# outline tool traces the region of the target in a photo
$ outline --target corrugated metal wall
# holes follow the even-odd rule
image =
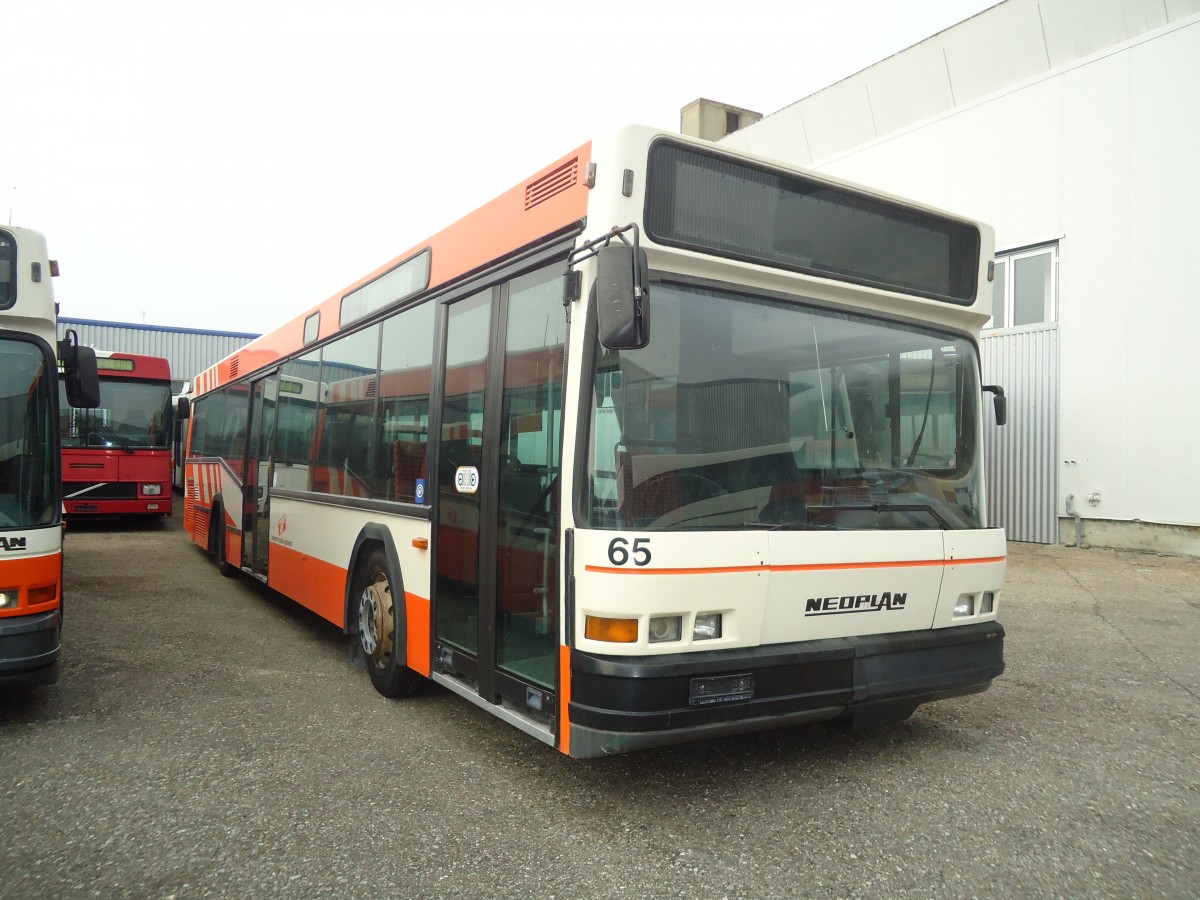
[[[173,379],[177,386],[185,381],[192,381],[196,374],[244,346],[258,336],[253,334],[194,330],[159,326],[140,326],[135,324],[59,318],[58,333],[60,340],[66,329],[71,328],[77,332],[81,343],[96,349],[164,357],[169,360]]]
[[[988,503],[991,525],[1004,527],[1010,540],[1039,543],[1059,542],[1058,511],[1059,329],[1055,322],[986,336],[981,341],[982,383],[1002,385],[1007,396],[1008,424],[997,428],[989,405],[985,406],[984,429]]]

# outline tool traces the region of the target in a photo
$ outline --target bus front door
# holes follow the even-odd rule
[[[561,408],[565,329],[561,292],[561,265],[529,274],[448,307],[436,517],[435,640],[434,666],[493,703],[502,703],[553,730],[558,652],[558,478],[561,456]]]
[[[256,577],[265,582],[267,578],[270,516],[271,440],[274,431],[276,386],[275,376],[271,375],[252,383],[251,415],[247,441],[243,506],[244,531],[243,566]]]

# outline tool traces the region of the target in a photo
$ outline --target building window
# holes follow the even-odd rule
[[[996,254],[993,293],[992,317],[984,327],[988,329],[1013,328],[1057,320],[1058,244],[1052,244],[1009,251]]]

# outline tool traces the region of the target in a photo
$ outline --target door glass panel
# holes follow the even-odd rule
[[[487,356],[491,318],[491,291],[487,291],[449,307],[438,483],[436,630],[440,639],[474,655],[478,650],[478,626],[479,568],[478,550],[481,493],[479,479],[482,462],[484,399],[487,377]]]
[[[561,403],[565,334],[565,318],[561,298],[561,273],[541,271],[514,280],[510,286],[500,441],[499,522],[496,552],[497,576],[497,667],[532,682],[552,689],[557,640],[556,634],[559,489],[561,450]]]
[[[1046,252],[1014,259],[1014,301],[1013,326],[1019,326],[1051,321],[1051,292],[1052,260],[1050,252]]]
[[[266,382],[257,383],[254,389],[256,442],[251,451],[257,453],[256,492],[257,505],[255,512],[254,549],[252,567],[257,574],[266,575],[268,566],[271,470],[270,453],[276,421],[275,415],[278,381],[273,377]]]

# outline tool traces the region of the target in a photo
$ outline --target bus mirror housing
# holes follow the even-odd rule
[[[95,350],[90,347],[81,346],[78,341],[78,334],[70,328],[59,345],[59,356],[63,367],[64,385],[68,403],[73,407],[91,409],[100,407],[100,388]]]
[[[996,424],[999,426],[1005,425],[1007,421],[1007,405],[1004,390],[1000,385],[983,385],[981,388],[982,391],[994,394],[994,412]]]
[[[614,242],[597,250],[596,302],[600,343],[607,348],[617,350],[640,349],[646,346],[649,340],[648,267],[646,253],[640,247]]]
[[[176,409],[177,419],[181,421],[189,419],[191,415],[191,410],[190,399],[185,396],[178,398]]]

